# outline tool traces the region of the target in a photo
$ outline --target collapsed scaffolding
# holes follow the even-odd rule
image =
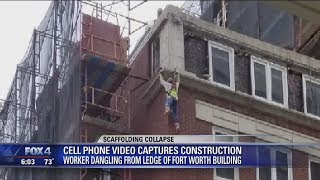
[[[124,134],[129,133],[130,123],[129,118],[129,91],[124,87],[128,80],[129,66],[128,59],[130,35],[136,32],[147,24],[130,17],[130,12],[146,2],[133,3],[129,1],[115,1],[110,2],[76,1],[53,1],[38,28],[34,30],[27,52],[18,66],[10,89],[6,99],[2,100],[2,105],[0,113],[0,143],[14,143],[37,142],[45,143],[66,142],[94,142],[102,134]],[[79,173],[74,176],[81,179],[106,178],[106,174],[115,173],[105,169],[97,171],[93,170],[81,169]],[[22,170],[3,169],[0,174],[2,179],[10,179],[19,176],[26,176],[26,172]],[[63,173],[54,173],[50,174],[37,173],[38,175],[30,179],[45,179],[49,176],[63,179]],[[121,3],[127,7],[127,15],[112,11],[113,6]],[[124,171],[121,176],[126,178],[130,177],[130,171]],[[102,31],[105,27],[109,32]],[[140,24],[134,27],[132,23]],[[115,176],[120,176],[118,172]]]
[[[63,86],[66,77],[65,75],[68,71],[68,65],[71,55],[69,48],[74,48],[79,40],[75,35],[76,35],[78,20],[73,22],[73,15],[80,14],[79,5],[75,4],[65,4],[64,8],[71,8],[72,5],[79,11],[76,13],[65,11],[60,15],[56,12],[61,11],[62,3],[57,1],[61,5],[57,5],[56,10],[53,3],[50,7],[51,11],[48,11],[45,17],[37,29],[35,29],[26,54],[21,62],[17,67],[14,79],[6,99],[3,103],[3,107],[0,115],[2,124],[1,135],[1,142],[27,142],[31,140],[31,136],[38,127],[38,124],[36,116],[36,101],[44,89],[45,85],[49,83],[50,79],[59,71],[61,72],[56,85],[57,90]],[[70,30],[63,27],[63,23],[70,23]],[[67,13],[71,13],[71,17],[67,17]],[[64,18],[58,19],[59,16]]]

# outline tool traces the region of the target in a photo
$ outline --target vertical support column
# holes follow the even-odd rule
[[[56,101],[58,89],[58,85],[57,66],[57,33],[58,15],[58,1],[56,0],[54,2],[54,18],[53,37],[53,75],[53,112],[55,115],[56,109]],[[51,123],[52,131],[52,142],[55,142],[55,122],[49,122]],[[57,118],[52,118],[55,119]]]
[[[30,139],[31,139],[33,131],[35,120],[36,119],[35,114],[36,104],[35,106],[36,90],[36,56],[36,44],[37,34],[36,29],[34,29],[33,34],[33,46],[32,44],[33,49],[33,53],[32,68],[32,81],[31,98],[31,112],[30,129]]]
[[[53,36],[53,42],[54,40],[53,45],[53,74],[57,73],[56,72],[57,60],[57,32],[58,28],[57,30],[58,20],[58,1],[56,0],[54,2],[54,19]]]
[[[126,101],[127,99],[127,105],[126,105],[128,109],[127,111],[128,115],[128,129],[130,133],[131,131],[131,107],[130,109],[131,105],[131,90],[130,92],[131,86],[130,87],[131,83],[129,82],[132,82],[128,80],[127,83],[128,81],[127,87],[128,95]]]
[[[14,119],[15,123],[14,128],[14,142],[17,143],[18,141],[18,135],[17,133],[18,129],[17,125],[18,126],[18,99],[18,75],[19,67],[17,67],[17,72],[16,70],[14,81],[15,86],[14,90],[15,89],[14,95],[15,99],[14,97],[15,102],[14,109]]]
[[[91,101],[91,102],[94,106],[95,102],[95,88],[91,87],[90,88],[92,92],[92,93],[91,96],[92,94]]]
[[[128,19],[128,37],[130,37],[131,33],[131,19],[130,18],[126,18]],[[131,5],[130,0],[128,0],[128,12],[127,17],[130,17]]]
[[[101,20],[103,20],[103,4],[104,3],[100,2],[100,12]]]
[[[85,64],[85,81],[84,88],[85,92],[84,90],[85,94],[85,111],[84,111],[85,113],[87,109],[88,97],[88,91],[89,93],[88,88],[88,83],[87,79],[88,71],[87,66],[88,68],[87,63],[83,63],[84,66]]]
[[[38,38],[38,42],[37,40],[36,42],[38,46],[38,50],[37,54],[38,60],[38,73],[40,73],[41,65],[40,48],[41,50],[41,37],[39,34]]]
[[[56,124],[58,120],[58,116],[56,114],[57,110],[56,109],[56,104],[58,89],[58,78],[59,78],[57,70],[57,41],[58,21],[58,16],[59,0],[54,0],[53,3],[54,3],[53,8],[54,23],[53,26],[53,63],[52,61],[53,69],[53,94],[52,111],[54,118],[49,122],[51,130],[49,131],[51,131],[49,139],[50,139],[51,143],[55,143],[57,142],[56,135]],[[50,180],[56,180],[57,178],[57,173],[56,169],[53,169],[51,173]]]
[[[226,22],[227,18],[226,14],[227,12],[226,8],[226,4],[225,0],[222,0],[221,3],[222,10],[221,8],[222,16],[221,14],[222,18],[221,16],[222,22],[222,27],[226,28],[224,27],[226,27]]]
[[[84,123],[80,125],[80,142],[85,143],[87,143],[88,139],[87,138],[87,124],[84,124]],[[88,172],[87,168],[80,168],[80,174],[79,179],[81,180],[85,179],[85,178],[87,174],[87,170]]]
[[[116,94],[114,94],[115,98],[115,111],[118,112],[118,95]]]
[[[159,35],[160,45],[160,67],[165,68],[172,71],[176,68],[181,74],[181,72],[185,72],[184,51],[184,43],[183,24],[182,20],[181,20],[177,17],[171,14],[168,14],[168,21],[167,21]],[[176,9],[168,10],[169,11],[173,11],[171,12],[178,11]],[[171,7],[171,6],[167,8],[177,8],[175,7]]]
[[[96,16],[94,17],[99,18],[98,10],[99,6],[98,8],[98,3],[95,3]]]

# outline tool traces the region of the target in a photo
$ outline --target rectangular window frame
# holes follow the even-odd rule
[[[320,120],[320,117],[316,115],[310,113],[309,114],[307,110],[306,93],[306,81],[311,81],[309,82],[314,83],[320,85],[320,79],[315,78],[306,74],[303,74],[302,76],[303,96],[304,112],[307,116],[315,118],[319,120]]]
[[[209,72],[210,76],[209,81],[213,84],[217,85],[221,87],[235,91],[235,87],[234,68],[234,49],[230,47],[223,45],[214,41],[208,41],[208,46],[209,64]],[[212,53],[212,47],[228,52],[229,56],[229,70],[230,82],[230,86],[216,82],[213,79],[213,71],[212,64],[213,66]]]
[[[312,180],[311,177],[311,162],[314,162],[320,164],[320,158],[312,156],[309,156],[308,163],[308,180]]]
[[[272,148],[274,149],[270,149],[270,152],[271,162],[274,162],[276,159],[276,154],[277,150],[279,152],[286,153],[288,156],[288,164],[292,164],[292,153],[289,149],[279,148]],[[271,180],[277,180],[277,175],[276,173],[277,169],[276,167],[272,167],[271,170]],[[288,167],[288,180],[293,180],[293,175],[292,168],[290,167]],[[259,180],[260,180],[259,175],[259,166],[256,170],[256,179]],[[258,151],[257,154],[258,156]]]
[[[215,135],[217,133],[219,133],[229,135],[236,135],[236,133],[235,132],[224,128],[213,126],[212,127],[212,134]],[[216,175],[217,174],[216,172],[216,168],[214,168],[213,171],[213,179],[216,180],[231,180],[229,179],[223,178]],[[234,169],[234,180],[238,180],[240,179],[239,174],[239,168],[231,168]],[[233,142],[237,142],[239,141],[239,137],[237,136],[233,136]],[[215,137],[214,135],[213,138],[214,143],[215,141]]]
[[[287,73],[287,69],[284,67],[280,65],[272,63],[263,59],[259,58],[255,56],[251,56],[250,68],[251,76],[251,90],[253,97],[254,97],[259,100],[273,104],[281,107],[288,108],[288,90]],[[256,63],[264,65],[266,69],[265,68],[266,80],[266,88],[267,98],[260,97],[256,95],[255,94],[255,82],[254,67],[254,63]],[[271,80],[272,80],[271,72],[271,68],[278,70],[282,72],[283,90],[283,97],[284,103],[279,103],[272,100],[272,84]]]

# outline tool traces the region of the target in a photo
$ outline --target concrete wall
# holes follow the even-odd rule
[[[206,41],[199,37],[190,35],[189,36],[188,34],[184,36],[184,41],[185,47],[184,45],[185,63],[185,69],[186,71],[194,73],[197,77],[204,79],[206,79],[204,75],[205,74],[209,74],[209,70],[208,51],[208,45]]]
[[[250,64],[250,56],[253,55],[259,57],[263,57],[261,54],[249,52],[240,49],[239,46],[224,41],[220,39],[215,38],[212,36],[203,35],[203,37],[201,37],[194,32],[185,30],[185,70],[189,72],[193,73],[198,77],[204,79],[204,74],[209,74],[209,68],[208,45],[207,41],[212,40],[236,49],[234,56],[235,80],[235,90],[247,94],[251,95],[251,87]],[[288,84],[289,108],[302,112],[303,112],[302,80],[302,74],[294,69],[293,70],[289,69],[290,65],[286,64],[279,64],[288,68]],[[271,57],[267,57],[266,59],[272,62],[276,62],[278,61]]]
[[[178,17],[171,14],[168,14],[167,19],[168,19],[165,25],[164,25],[159,33],[160,45],[160,66],[169,70],[174,70],[175,68],[180,72],[181,72],[185,70],[184,49],[184,43],[183,24],[182,20]]]
[[[250,57],[240,52],[235,52],[234,61],[235,65],[235,70],[234,74],[235,80],[235,90],[238,91],[248,94],[252,93],[251,92],[251,86],[250,67]]]
[[[287,73],[288,81],[288,95],[289,99],[288,100],[289,108],[292,109],[302,112],[303,112],[303,96],[302,77],[301,73],[298,73],[294,71],[290,70],[289,69]]]

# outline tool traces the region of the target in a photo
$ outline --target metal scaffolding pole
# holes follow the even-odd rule
[[[30,134],[30,138],[31,138],[33,130],[33,126],[35,122],[35,116],[36,106],[35,102],[36,94],[36,43],[37,33],[35,29],[34,28],[33,35],[33,46],[32,44],[33,50],[32,68],[32,82],[31,99],[31,113]]]
[[[58,11],[59,5],[57,0],[54,1],[54,7],[53,5],[54,10],[53,14],[54,14],[53,37],[53,59],[52,63],[53,67],[52,69],[53,73],[53,100],[52,104],[53,106],[52,110],[53,109],[52,113],[55,113],[56,111],[56,101],[58,89],[58,83],[57,72],[57,34],[58,16]],[[50,121],[52,129],[52,141],[55,142],[55,123]]]
[[[18,78],[18,71],[16,71],[14,81],[14,98],[15,102],[14,109],[14,142],[17,143],[18,137],[17,131],[18,121],[18,93],[17,95],[18,91],[17,92],[18,88],[18,84],[17,86]]]

